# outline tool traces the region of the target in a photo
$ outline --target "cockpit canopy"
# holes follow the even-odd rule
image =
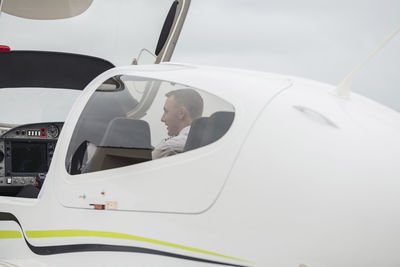
[[[163,110],[169,92],[177,90],[193,90],[201,96],[204,106],[202,115],[194,119],[191,125],[182,151],[176,153],[189,151],[213,143],[223,136],[229,129],[234,119],[234,107],[224,100],[210,93],[181,84],[127,75],[113,77],[104,82],[94,93],[81,114],[74,131],[67,154],[66,167],[69,173],[73,175],[121,167],[148,161],[153,159],[152,152],[160,143],[173,137],[168,136],[168,123],[163,120]]]

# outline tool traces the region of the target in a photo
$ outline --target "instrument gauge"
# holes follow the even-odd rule
[[[47,136],[51,138],[55,138],[58,137],[59,133],[59,131],[58,127],[54,125],[50,125],[47,129]]]

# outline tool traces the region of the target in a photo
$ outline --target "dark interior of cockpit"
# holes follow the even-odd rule
[[[40,51],[10,51],[0,53],[0,90],[7,89],[18,90],[18,88],[34,88],[82,90],[97,76],[107,70],[113,68],[113,64],[103,59],[89,56],[69,53]],[[7,126],[8,130],[0,136],[0,196],[20,196],[21,188],[35,188],[22,194],[25,197],[36,197],[48,171],[59,134],[63,126],[63,122],[26,124],[11,128]],[[118,87],[114,80],[106,83],[112,88]]]

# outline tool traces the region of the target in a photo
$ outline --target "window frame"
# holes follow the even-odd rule
[[[235,108],[235,118],[228,132],[219,140],[209,145],[190,151],[173,156],[129,166],[81,175],[70,175],[65,168],[66,152],[79,116],[94,92],[106,79],[119,74],[135,75],[146,78],[157,78],[174,83],[183,83],[177,79],[163,77],[164,71],[181,70],[192,68],[183,66],[146,66],[140,68],[139,74],[136,68],[126,67],[113,69],[99,76],[91,83],[78,100],[64,125],[64,129],[60,136],[47,177],[53,184],[57,200],[65,207],[74,208],[93,209],[92,203],[107,203],[111,201],[116,202],[119,211],[138,211],[194,214],[208,209],[215,201],[229,176],[230,170],[240,149],[242,143],[246,136],[242,126],[239,130],[238,124],[246,122],[234,102],[224,99]],[[221,161],[215,168],[204,168],[203,164],[214,164]],[[204,87],[199,90],[211,92]],[[211,94],[221,97],[217,92]],[[194,85],[189,87],[200,88]],[[42,189],[41,193],[47,191]]]

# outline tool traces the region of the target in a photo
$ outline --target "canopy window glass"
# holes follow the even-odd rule
[[[67,154],[66,167],[68,172],[72,175],[99,171],[136,164],[182,153],[202,147],[217,141],[229,130],[234,118],[234,109],[232,105],[221,98],[207,92],[180,84],[131,76],[115,76],[105,82],[97,89],[89,100],[78,121],[71,140]]]

